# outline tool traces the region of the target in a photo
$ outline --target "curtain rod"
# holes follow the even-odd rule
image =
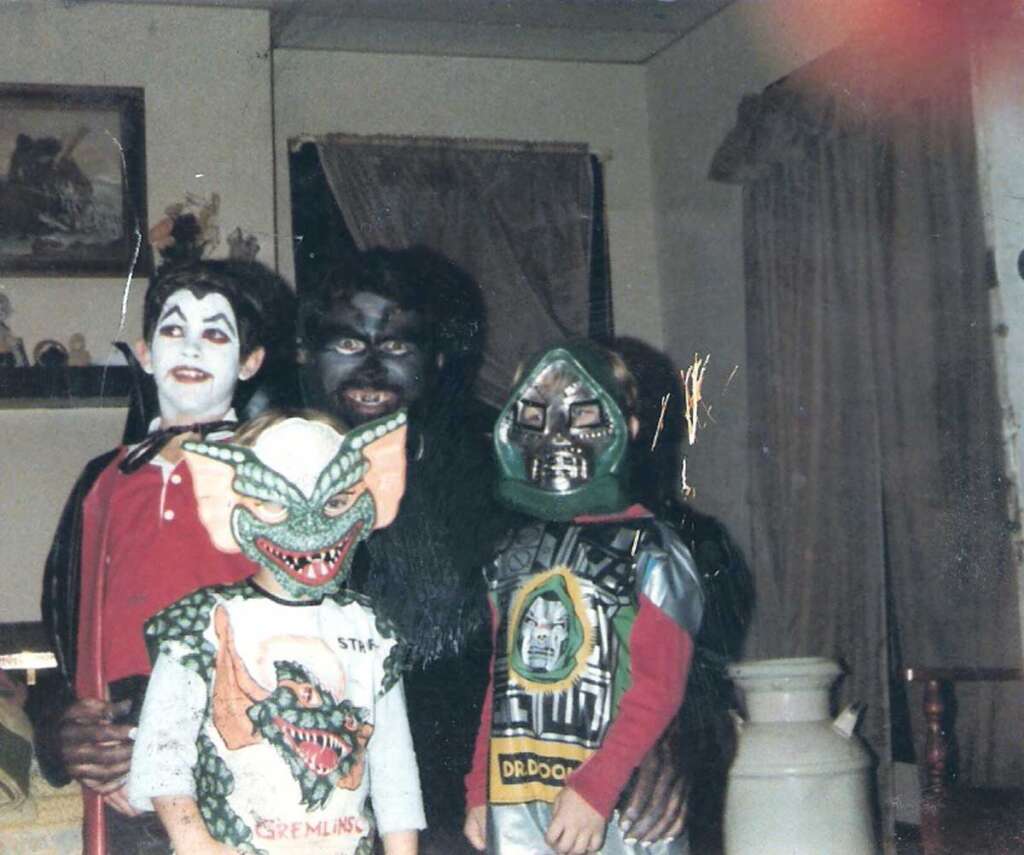
[[[585,143],[509,140],[486,138],[427,137],[392,135],[359,135],[340,133],[330,133],[319,135],[304,134],[289,138],[289,148],[293,152],[306,143],[334,142],[352,145],[390,145],[425,148],[443,147],[514,152],[533,152],[555,154],[589,154],[589,146]],[[606,153],[601,159],[610,159],[610,155]]]

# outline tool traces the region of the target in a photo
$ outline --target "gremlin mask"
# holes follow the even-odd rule
[[[513,508],[547,520],[569,520],[581,514],[612,513],[629,505],[628,460],[629,432],[626,417],[616,397],[619,385],[604,351],[585,340],[551,349],[530,364],[496,422],[494,438],[500,473],[498,496]]]
[[[238,552],[270,571],[289,595],[302,598],[323,596],[339,589],[347,575],[357,543],[394,520],[405,485],[405,413],[401,411],[362,425],[343,436],[326,423],[291,417],[267,427],[250,447],[223,442],[185,442],[184,447],[195,487],[200,517],[217,548],[227,552]]]

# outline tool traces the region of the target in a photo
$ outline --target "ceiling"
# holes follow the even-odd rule
[[[732,0],[105,0],[143,5],[183,5],[261,8],[270,10],[273,47],[365,52],[603,62],[644,63],[725,6]]]

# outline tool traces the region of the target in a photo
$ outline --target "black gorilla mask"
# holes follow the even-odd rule
[[[432,376],[436,360],[429,331],[423,315],[417,310],[404,307],[386,296],[364,290],[334,301],[327,315],[319,321],[319,341],[314,343],[313,368],[320,399],[316,404],[338,416],[349,425],[355,426],[402,408],[410,408],[422,397]]]

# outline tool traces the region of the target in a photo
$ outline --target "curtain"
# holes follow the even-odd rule
[[[380,246],[395,249],[424,244],[460,265],[480,284],[484,295],[490,329],[476,394],[494,406],[502,403],[518,363],[548,343],[588,333],[593,196],[594,190],[591,165],[585,146],[412,139],[331,135],[317,139],[321,162],[334,196],[360,251]]]
[[[884,525],[881,505],[881,455],[875,361],[869,341],[872,321],[871,293],[858,285],[878,279],[882,261],[875,247],[877,206],[862,191],[878,180],[869,138],[842,135],[805,158],[784,159],[765,177],[744,186],[744,222],[751,441],[752,563],[758,602],[745,652],[752,657],[824,655],[839,659],[848,673],[841,686],[841,703],[864,702],[866,707],[860,731],[879,760],[879,788],[885,802],[888,790],[888,672],[885,651]]]
[[[899,75],[884,76],[878,69],[893,68],[891,45],[852,45],[740,104],[738,121],[714,157],[712,178],[742,184],[748,339],[754,571],[758,603],[747,650],[753,656],[829,655],[842,659],[849,673],[841,694],[868,704],[861,732],[878,758],[883,812],[888,812],[890,677],[899,665],[1018,667],[1021,647],[988,301],[984,235],[977,183],[967,63],[954,40],[941,63],[919,63],[920,57],[902,56]],[[1008,783],[1023,772],[1017,691],[992,685],[961,692],[958,726],[963,775],[974,782]],[[888,640],[897,631],[904,662],[889,661]]]

